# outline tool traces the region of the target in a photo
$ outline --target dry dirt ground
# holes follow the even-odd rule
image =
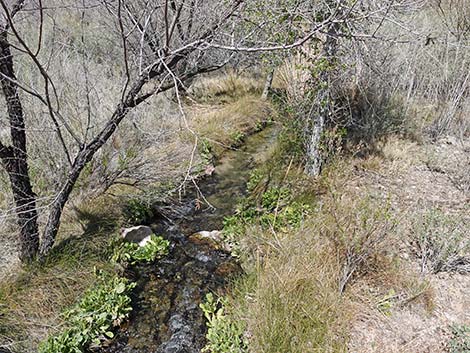
[[[379,157],[370,157],[363,161],[363,167],[359,166],[355,168],[354,176],[348,186],[362,192],[366,191],[375,196],[391,202],[395,214],[401,215],[404,223],[410,214],[432,208],[437,208],[445,213],[461,215],[462,222],[467,225],[466,234],[470,239],[469,219],[470,215],[470,139],[461,142],[450,137],[433,144],[419,144],[397,140],[389,141],[382,149],[383,155]],[[423,301],[412,301],[406,305],[393,306],[387,314],[381,313],[375,305],[360,305],[361,309],[351,324],[351,340],[348,347],[350,352],[360,353],[371,352],[405,352],[409,353],[446,352],[446,347],[451,335],[449,328],[451,324],[470,324],[470,274],[447,273],[431,274],[422,274],[416,260],[403,244],[400,256],[414,275],[429,286],[426,292],[432,297],[430,306],[423,305]]]

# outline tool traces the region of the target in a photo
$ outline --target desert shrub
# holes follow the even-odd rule
[[[341,86],[336,93],[336,106],[337,104],[336,117],[333,119],[335,124],[339,123],[338,137],[334,136],[328,140],[333,142],[333,146],[340,144],[343,137],[347,136],[347,140],[355,144],[364,143],[367,147],[372,146],[382,139],[393,134],[407,134],[411,128],[406,115],[406,107],[400,96],[394,95],[376,83],[365,82],[361,82],[354,86]],[[334,131],[338,126],[333,125],[330,129]]]
[[[451,327],[452,337],[448,344],[448,349],[449,353],[466,353],[470,352],[470,325],[452,325]]]
[[[470,272],[470,239],[468,236],[468,221],[461,215],[448,215],[437,209],[432,208],[425,211],[426,212],[416,214],[410,235],[410,242],[411,248],[414,253],[420,260],[422,272],[427,272],[436,273],[446,271],[451,271],[466,273]]]
[[[98,283],[95,287],[87,291],[82,298],[79,303],[64,313],[65,320],[67,328],[57,335],[51,336],[39,346],[39,353],[82,353],[91,345],[99,345],[101,341],[114,336],[113,329],[120,324],[128,317],[129,313],[132,309],[131,304],[130,291],[135,287],[134,283],[130,282],[126,279],[115,275],[100,275],[97,279]]]
[[[149,241],[144,246],[140,246],[139,244],[128,242],[124,242],[117,246],[112,257],[113,261],[117,262],[135,264],[141,262],[152,262],[159,258],[168,255],[169,241],[164,239],[160,236],[152,234]]]
[[[339,275],[339,289],[342,293],[350,281],[355,276],[367,273],[369,267],[373,267],[374,258],[386,255],[390,244],[386,242],[393,234],[396,224],[392,217],[389,206],[380,204],[367,196],[357,200],[353,200],[346,198],[339,198],[333,193],[320,210],[320,220],[324,235],[333,242],[338,257],[342,264],[342,269]]]
[[[245,325],[242,321],[236,321],[226,313],[228,304],[227,299],[220,297],[215,301],[213,294],[207,293],[205,302],[200,304],[200,307],[206,317],[208,330],[206,335],[207,343],[201,352],[220,353],[240,353],[247,352],[247,344],[244,337]]]

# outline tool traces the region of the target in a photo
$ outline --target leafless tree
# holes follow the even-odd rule
[[[0,0],[2,19],[0,42],[0,78],[8,110],[11,145],[2,140],[0,152],[4,168],[8,173],[16,205],[16,211],[21,237],[21,258],[28,261],[38,255],[45,257],[54,244],[63,210],[83,170],[101,148],[113,135],[123,120],[140,105],[155,96],[168,90],[184,88],[188,81],[197,75],[218,69],[240,56],[252,56],[262,52],[289,51],[301,47],[330,28],[330,24],[344,21],[335,9],[318,18],[319,7],[307,1],[282,2],[232,0],[227,2],[188,0],[149,0],[127,1],[123,0],[41,1],[18,0],[14,2]],[[122,75],[115,80],[123,84],[116,92],[114,107],[107,106],[108,113],[93,96],[90,68],[83,71],[85,89],[82,96],[75,91],[76,109],[66,109],[63,95],[59,87],[65,78],[55,74],[56,67],[51,64],[57,55],[78,40],[75,51],[85,67],[87,58],[86,35],[92,21],[97,21],[101,32],[96,40],[108,41],[119,56],[107,58],[109,67],[117,66]],[[32,108],[42,107],[41,117],[44,125],[50,126],[53,131],[49,142],[61,150],[60,163],[56,160],[57,176],[54,195],[43,205],[47,222],[39,236],[37,197],[34,193],[28,164],[31,160],[28,151],[37,133],[28,130],[28,122],[35,113]],[[65,11],[78,13],[81,38],[60,42],[56,14]],[[39,79],[29,81],[15,71],[15,65],[21,62],[21,67],[34,71]],[[103,123],[97,116],[108,114]]]
[[[9,175],[15,200],[21,236],[21,258],[25,260],[32,259],[38,251],[44,257],[52,247],[59,227],[62,211],[83,168],[114,133],[120,123],[131,110],[151,97],[181,84],[191,77],[220,67],[219,62],[213,65],[203,62],[205,51],[199,50],[204,43],[209,43],[226,23],[240,9],[241,1],[232,1],[215,13],[214,3],[204,6],[196,2],[176,1],[130,2],[119,1],[105,2],[83,2],[82,7],[98,11],[107,16],[115,25],[116,37],[121,39],[122,58],[125,78],[120,98],[105,124],[92,136],[80,136],[71,124],[72,117],[64,116],[60,108],[61,102],[56,90],[56,85],[49,69],[41,59],[42,33],[50,9],[40,1],[36,3],[18,1],[11,5],[1,0],[3,20],[1,31],[1,82],[8,110],[11,132],[11,146],[4,144],[0,146],[3,165]],[[69,164],[66,178],[59,188],[49,207],[47,222],[42,234],[40,245],[35,198],[28,169],[27,138],[26,130],[27,115],[22,106],[22,94],[32,95],[47,108],[48,114],[56,129],[56,136],[60,140]],[[14,57],[20,54],[27,57],[30,63],[40,72],[43,83],[42,90],[19,83],[15,74]],[[37,13],[39,31],[36,49],[29,43],[16,22],[20,14]],[[195,21],[202,11],[211,15],[206,22]],[[72,3],[62,2],[63,7]]]

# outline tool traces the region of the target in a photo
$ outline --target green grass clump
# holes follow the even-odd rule
[[[114,337],[113,329],[126,319],[132,309],[131,304],[130,291],[135,287],[135,283],[130,282],[126,279],[115,275],[111,276],[102,274],[98,276],[98,284],[93,288],[88,290],[78,304],[65,312],[64,316],[67,328],[59,334],[50,337],[39,346],[39,353],[82,353],[91,345],[99,345],[102,340]]]
[[[212,294],[208,292],[205,302],[200,304],[200,307],[206,317],[208,329],[206,336],[207,340],[207,344],[202,350],[202,352],[219,353],[242,353],[247,352],[247,344],[244,338],[244,334],[245,326],[243,322],[234,320],[226,314],[227,299],[221,297],[216,300]]]
[[[144,246],[140,246],[139,244],[128,242],[123,242],[116,248],[112,258],[113,262],[118,262],[134,264],[141,262],[151,262],[168,254],[169,241],[164,239],[160,236],[152,234],[149,241]]]

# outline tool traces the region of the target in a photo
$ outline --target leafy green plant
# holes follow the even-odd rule
[[[244,337],[245,326],[243,322],[239,321],[233,321],[226,313],[227,300],[221,296],[215,301],[213,294],[209,293],[206,296],[206,302],[199,304],[207,320],[207,324],[208,330],[206,335],[207,343],[201,352],[220,353],[242,353],[247,352],[247,343]]]
[[[213,147],[211,143],[206,139],[202,139],[201,141],[200,150],[200,154],[203,161],[205,165],[209,164],[214,162],[214,156]]]
[[[260,206],[255,198],[249,197],[242,200],[238,206],[234,215],[225,218],[223,230],[225,241],[229,244],[232,249],[232,255],[236,257],[239,256],[239,243],[240,237],[244,234],[246,226],[255,224],[259,224],[264,229],[269,229],[284,232],[289,230],[289,228],[297,228],[310,210],[309,205],[301,202],[293,201],[291,192],[286,188],[271,187],[260,196]],[[259,175],[254,172],[248,184],[248,188],[254,188],[258,182]]]
[[[263,178],[263,174],[261,173],[259,169],[254,169],[250,174],[249,181],[248,179],[247,186],[247,190],[248,192],[252,192],[261,181]]]
[[[169,241],[164,239],[160,236],[152,234],[149,241],[144,246],[140,246],[139,244],[128,242],[123,242],[116,248],[112,257],[112,261],[134,264],[141,262],[151,262],[158,258],[168,255]]]
[[[273,211],[278,207],[280,203],[285,202],[290,196],[290,191],[286,188],[281,188],[271,187],[262,195],[262,199],[261,203],[263,208],[268,211]]]
[[[137,198],[133,198],[135,199],[131,199],[125,204],[123,212],[127,223],[135,225],[144,223],[148,221],[153,215],[151,207],[149,203]]]
[[[470,325],[451,325],[451,331],[453,336],[449,342],[448,347],[449,353],[470,353]]]
[[[93,288],[87,291],[78,304],[63,314],[65,319],[67,328],[59,334],[50,337],[39,346],[39,353],[82,353],[91,345],[99,345],[103,340],[114,337],[113,329],[121,324],[128,316],[132,309],[131,304],[130,292],[135,287],[135,283],[129,281],[125,278],[100,274],[98,277],[98,284]]]
[[[240,145],[244,141],[246,137],[245,133],[244,133],[240,131],[236,131],[238,132],[234,132],[231,136],[232,141],[233,140],[234,145]]]

